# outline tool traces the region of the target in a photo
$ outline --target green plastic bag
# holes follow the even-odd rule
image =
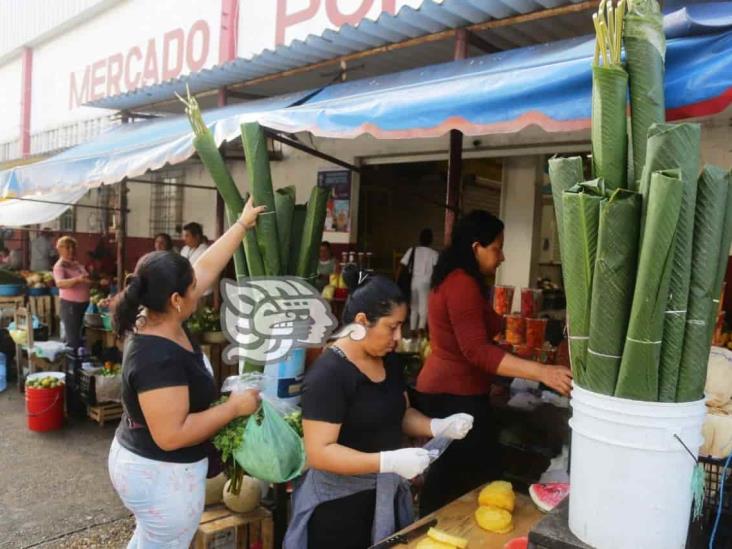
[[[273,406],[266,401],[262,401],[262,405],[259,411],[250,417],[245,428],[242,445],[234,453],[234,457],[238,464],[251,476],[258,479],[274,483],[282,483],[293,479],[300,475],[305,462],[305,452],[302,439],[280,415]]]

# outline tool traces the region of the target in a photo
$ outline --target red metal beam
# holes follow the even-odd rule
[[[23,49],[21,56],[21,102],[20,137],[21,153],[24,158],[30,156],[31,150],[31,122],[32,100],[32,76],[33,50],[27,47]]]
[[[459,206],[459,202],[462,172],[462,156],[463,134],[458,130],[451,130],[449,137],[449,149],[446,200],[444,235],[444,245],[450,245],[452,232],[456,217],[456,212]],[[458,60],[467,58],[468,40],[468,31],[465,29],[458,29],[455,33],[455,46],[454,59]]]

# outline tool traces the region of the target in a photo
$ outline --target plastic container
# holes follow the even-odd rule
[[[102,313],[100,314],[102,322],[102,323],[104,330],[109,331],[113,331],[112,318],[111,314],[107,313]]]
[[[4,391],[7,387],[7,366],[6,355],[0,352],[0,392]]]
[[[521,315],[525,318],[533,318],[537,316],[541,310],[542,306],[542,299],[543,295],[542,290],[533,288],[521,288]]]
[[[0,284],[0,297],[13,297],[23,295],[26,287],[22,284]]]
[[[695,456],[702,442],[701,430],[706,411],[704,400],[688,403],[653,403],[627,400],[590,392],[575,386],[572,395],[573,417],[569,420],[572,430],[570,483],[569,528],[580,540],[597,549],[637,548],[650,549],[681,549],[685,547],[692,501],[691,481],[695,462],[674,434],[678,436]]]
[[[49,288],[47,287],[40,287],[38,288],[27,288],[26,295],[28,296],[35,297],[40,296],[49,295]]]
[[[493,305],[495,312],[499,315],[506,315],[511,313],[515,287],[511,286],[497,285],[493,287]]]
[[[541,349],[543,346],[545,341],[545,337],[548,320],[546,319],[532,318],[525,318],[526,328],[526,345],[536,350]]]
[[[50,389],[37,389],[26,386],[25,393],[27,424],[31,431],[42,432],[61,429],[63,425],[64,415],[64,397],[65,385]],[[40,372],[28,375],[27,380],[48,377],[55,377],[63,381],[65,380],[65,374],[58,372]]]
[[[524,344],[525,338],[525,322],[523,316],[516,314],[510,314],[505,316],[506,324],[506,341],[513,345],[520,345]]]
[[[291,351],[283,361],[265,365],[264,371],[265,380],[264,387],[264,393],[269,396],[285,402],[297,405],[300,401],[302,390],[302,383],[305,373],[306,349],[302,348],[296,348]]]

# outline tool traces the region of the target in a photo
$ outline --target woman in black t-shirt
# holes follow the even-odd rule
[[[182,324],[195,311],[199,299],[214,283],[263,208],[254,208],[250,200],[239,219],[191,266],[188,260],[171,251],[152,252],[141,258],[125,289],[113,304],[116,328],[120,337],[127,336],[123,362],[123,418],[117,430],[109,455],[109,470],[112,483],[126,507],[136,515],[136,530],[128,547],[188,547],[197,529],[204,506],[205,482],[208,462],[204,445],[214,434],[234,418],[254,413],[258,406],[258,394],[254,391],[232,394],[224,405],[210,407],[218,393],[210,370],[199,348],[191,342]]]
[[[399,506],[394,499],[377,509],[378,474],[394,473],[407,480],[422,473],[431,461],[428,451],[421,448],[401,448],[403,436],[463,438],[472,425],[472,418],[466,414],[433,421],[411,407],[406,394],[402,363],[394,353],[407,313],[405,300],[395,282],[376,275],[360,283],[358,273],[347,267],[344,277],[352,290],[343,312],[343,323],[351,326],[351,335],[339,339],[319,357],[306,375],[302,400],[304,438],[310,471],[297,488],[294,498],[293,518],[285,540],[284,549],[362,549],[379,540],[371,539],[377,532],[375,524],[385,516],[397,527],[404,525],[395,520]],[[364,476],[375,478],[374,487],[362,489]]]

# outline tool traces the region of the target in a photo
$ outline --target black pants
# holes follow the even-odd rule
[[[308,549],[365,549],[371,546],[372,527],[374,518],[376,497],[376,490],[368,490],[321,504],[315,509],[308,524]]]
[[[65,333],[65,343],[75,351],[82,345],[82,332],[84,315],[88,306],[88,302],[79,303],[60,299],[60,319],[63,324]]]
[[[464,440],[454,440],[438,460],[429,467],[425,478],[425,484],[420,495],[420,515],[424,516],[438,509],[484,483],[499,478],[500,474],[497,451],[497,428],[490,406],[488,396],[461,396],[442,394],[428,394],[420,393],[416,395],[415,407],[429,417],[443,418],[456,413],[467,413],[474,416],[474,426]]]

